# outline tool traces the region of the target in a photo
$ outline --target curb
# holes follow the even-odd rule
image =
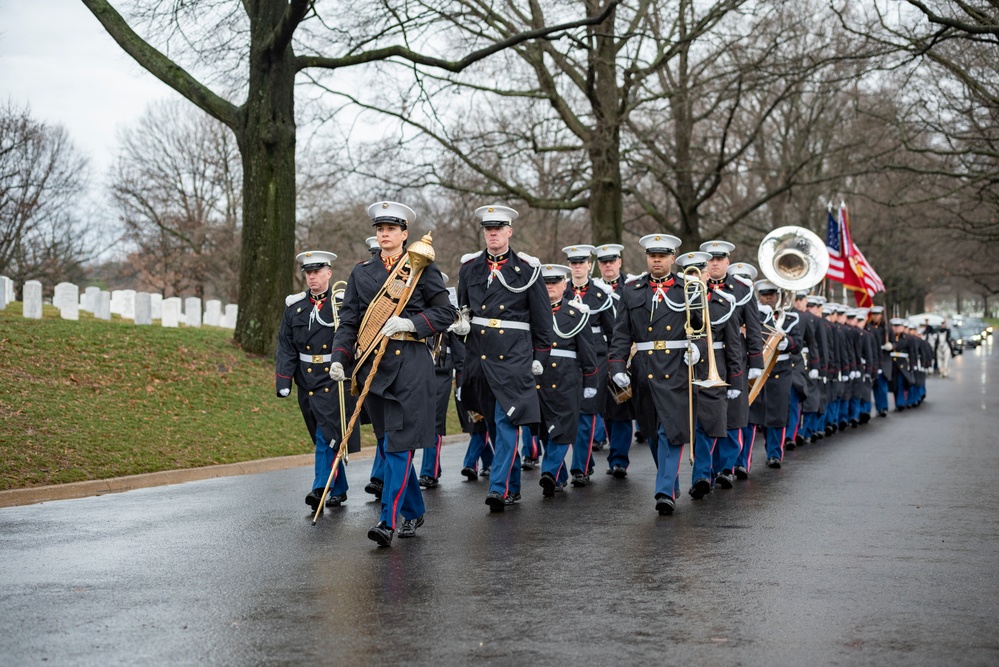
[[[262,473],[312,465],[314,460],[312,453],[228,464],[224,464],[187,469],[163,471],[98,480],[91,480],[61,484],[0,491],[0,508],[20,506],[59,500],[64,500],[118,493],[139,489],[223,477]],[[352,460],[371,460],[376,448],[368,447],[350,455]],[[465,433],[442,438],[445,445],[466,441],[468,437]]]

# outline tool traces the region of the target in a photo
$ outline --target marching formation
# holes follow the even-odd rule
[[[563,248],[566,264],[545,264],[511,246],[517,211],[502,205],[482,206],[475,213],[483,233],[485,250],[463,256],[455,288],[436,266],[430,235],[412,245],[407,241],[414,210],[396,202],[377,202],[367,209],[376,234],[366,240],[372,255],[354,266],[346,283],[331,283],[334,253],[314,250],[297,255],[309,289],[287,298],[277,349],[277,395],[286,398],[296,383],[303,418],[315,445],[315,477],[305,501],[316,515],[347,500],[345,454],[359,450],[358,421],[371,423],[378,442],[367,490],[381,500],[381,517],[367,535],[381,547],[414,535],[426,519],[422,491],[441,484],[440,453],[451,395],[469,442],[461,474],[468,482],[488,478],[485,505],[499,513],[523,499],[522,471],[538,468],[541,499],[591,484],[598,465],[595,453],[607,448],[605,473],[618,483],[628,477],[632,442],[647,442],[657,469],[653,506],[660,515],[672,515],[681,494],[680,468],[685,452],[693,469],[688,492],[695,501],[750,477],[755,439],[761,438],[768,468],[781,468],[786,451],[888,415],[890,392],[898,411],[918,407],[925,398],[925,378],[935,354],[910,321],[885,318],[884,307],[850,308],[810,293],[825,275],[829,257],[815,235],[800,227],[779,228],[766,237],[759,251],[763,279],[753,265],[729,262],[734,245],[721,239],[704,242],[697,251],[682,251],[679,237],[654,233],[639,239],[648,270],[634,277],[621,275],[623,245],[576,245]],[[413,458],[422,449],[419,474]]]

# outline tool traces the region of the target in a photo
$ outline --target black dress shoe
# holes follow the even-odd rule
[[[646,438],[642,432],[636,430],[634,434],[634,438],[635,442],[640,444],[645,442]]]
[[[855,429],[858,428],[859,424],[857,420],[851,419],[849,422],[851,428]]]
[[[794,440],[789,439],[784,441],[784,447],[786,451],[792,451],[796,448],[796,444]]]
[[[859,420],[859,423],[862,425],[866,424],[870,421],[871,417],[870,413],[861,413]]]
[[[831,425],[827,425],[825,428],[825,434],[826,436],[830,436],[834,434],[836,429],[835,428],[835,427]]]
[[[555,492],[558,493],[564,492],[565,488],[565,484],[563,483],[556,483],[555,488]]]
[[[368,531],[368,538],[377,543],[381,547],[388,547],[391,545],[393,534],[393,530],[387,527],[387,526],[384,522],[380,522]]]
[[[716,480],[717,484],[722,488],[727,489],[733,488],[734,484],[734,477],[731,471],[725,468],[717,477]]]
[[[771,457],[767,459],[766,465],[771,468],[776,469],[781,468],[781,462],[779,458],[775,457]]]
[[[839,431],[845,431],[848,426],[849,426],[849,422],[845,421],[841,421],[838,426]]]
[[[485,502],[488,505],[491,512],[500,512],[504,511],[506,504],[504,497],[498,492],[490,491],[486,497]]]
[[[675,508],[675,501],[667,496],[660,496],[656,498],[656,509],[660,516],[672,515]]]
[[[482,477],[489,477],[490,475],[490,468],[484,468],[480,471],[479,476]]]
[[[398,536],[401,538],[408,538],[415,537],[417,528],[421,527],[424,523],[424,516],[421,516],[415,519],[410,519],[404,520],[398,531]]]
[[[602,451],[607,444],[606,440],[601,441],[594,441],[592,449],[595,451]]]
[[[324,505],[328,508],[338,507],[345,503],[347,499],[347,494],[331,495],[333,494],[327,496],[327,498]]]
[[[619,465],[615,465],[611,471],[612,474],[615,479],[625,479],[627,476],[627,470],[623,467]]]
[[[315,512],[319,506],[324,489],[322,488],[318,488],[312,490],[305,498],[306,504]]]
[[[383,480],[371,479],[369,483],[365,485],[364,490],[368,493],[373,494],[376,498],[380,500],[383,492]]]
[[[510,506],[521,500],[521,493],[512,493],[514,494],[509,494],[503,499],[506,506]]]
[[[746,480],[749,476],[748,471],[745,467],[741,466],[735,466],[734,471],[735,477],[740,480]]]
[[[797,434],[794,438],[795,445],[800,447],[807,443],[805,437],[801,434]]]
[[[695,500],[700,500],[711,491],[711,487],[710,482],[706,479],[698,479],[693,485],[689,491],[690,496]]]
[[[461,469],[461,474],[467,478],[467,481],[478,481],[478,474],[473,468],[469,467],[465,467]]]
[[[537,463],[537,459],[526,458],[522,458],[521,469],[527,471],[534,470]]]
[[[556,481],[553,475],[549,473],[543,473],[539,481],[539,485],[543,488],[543,497],[548,498],[554,497],[555,493]]]
[[[580,473],[576,473],[572,475],[572,480],[571,482],[574,487],[583,487],[587,485],[588,477]]]
[[[433,477],[424,475],[419,477],[418,482],[419,486],[425,488],[436,488],[439,484],[438,478]],[[401,536],[401,528],[400,531],[400,538]]]
[[[812,434],[812,441],[815,442],[824,438],[826,436],[825,435],[824,431],[818,431]]]
[[[883,409],[878,411],[878,417],[882,418],[887,417],[888,411],[887,409]]]

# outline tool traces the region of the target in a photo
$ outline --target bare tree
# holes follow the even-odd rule
[[[72,145],[64,128],[45,124],[31,118],[28,108],[19,109],[9,102],[0,109],[0,273],[8,275],[19,283],[29,279],[39,279],[49,286],[66,279],[79,279],[81,263],[89,258],[90,248],[85,234],[80,233],[82,197],[87,178],[87,161]]]
[[[166,296],[189,294],[235,300],[237,295],[236,248],[239,242],[240,189],[239,182],[239,157],[232,134],[224,125],[198,111],[176,102],[153,105],[134,126],[120,132],[121,149],[111,185],[113,197],[125,227],[125,239],[135,244],[138,250],[131,258],[139,271],[139,283],[142,288],[165,292]]]
[[[276,340],[280,307],[293,282],[291,255],[295,246],[296,159],[295,76],[306,69],[321,69],[340,74],[348,69],[379,62],[405,62],[455,72],[506,48],[559,31],[602,20],[602,16],[538,26],[497,41],[484,38],[463,41],[449,48],[447,26],[465,18],[448,3],[427,3],[387,0],[371,3],[324,3],[322,16],[314,0],[262,0],[238,3],[231,0],[135,0],[130,24],[107,0],[82,0],[118,44],[144,68],[233,131],[242,157],[243,224],[240,258],[240,306],[235,338],[248,352],[271,353]],[[142,37],[133,25],[148,32]]]

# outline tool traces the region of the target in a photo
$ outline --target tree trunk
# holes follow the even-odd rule
[[[591,104],[595,114],[592,138],[589,149],[593,180],[590,193],[590,206],[592,244],[621,243],[623,236],[623,213],[622,182],[620,158],[620,95],[617,73],[616,45],[614,27],[616,13],[612,11],[604,23],[588,28],[595,45],[590,51],[590,68],[593,78],[590,92]],[[590,0],[587,4],[587,16],[597,16],[604,9],[599,2]]]
[[[295,167],[296,127],[294,117],[294,82],[296,71],[295,57],[290,44],[278,53],[263,47],[284,13],[283,2],[259,2],[251,16],[251,35],[250,72],[247,101],[240,111],[239,127],[236,134],[242,158],[243,180],[243,218],[241,259],[239,277],[239,308],[234,340],[246,351],[268,355],[274,352],[285,296],[292,291],[293,254],[295,249],[296,174]]]

